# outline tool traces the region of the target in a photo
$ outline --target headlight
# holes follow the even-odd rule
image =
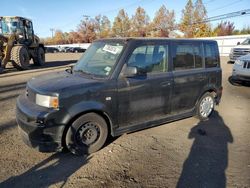
[[[36,94],[36,104],[44,107],[58,109],[59,107],[59,100],[58,96],[50,96],[38,94]]]
[[[239,60],[236,60],[235,63],[236,65],[241,66],[243,65],[243,61]]]

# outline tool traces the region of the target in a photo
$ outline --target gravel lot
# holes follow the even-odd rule
[[[200,122],[195,118],[190,118],[170,123],[164,125],[125,135],[109,140],[106,147],[90,156],[80,157],[74,156],[69,153],[41,153],[26,146],[19,136],[15,116],[15,104],[17,96],[24,92],[26,81],[35,76],[48,72],[62,70],[78,59],[81,54],[46,54],[47,61],[46,66],[40,69],[34,68],[30,70],[20,72],[10,68],[5,73],[0,75],[0,183],[0,187],[88,187],[202,187],[211,188],[236,187],[250,187],[250,85],[232,84],[227,80],[231,74],[232,65],[227,63],[227,58],[221,58],[223,73],[223,94],[222,101],[209,121]],[[199,129],[206,130],[206,135],[199,134]]]

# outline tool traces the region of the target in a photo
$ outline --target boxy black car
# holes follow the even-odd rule
[[[117,136],[122,134],[154,126],[195,115],[202,120],[206,120],[212,114],[215,104],[219,104],[222,92],[222,72],[220,65],[218,47],[216,41],[204,40],[170,39],[121,38],[123,39],[104,39],[95,41],[88,49],[73,68],[60,72],[47,74],[31,79],[27,84],[26,93],[18,97],[17,104],[16,116],[21,136],[26,144],[44,152],[60,150],[65,147],[75,154],[81,154],[92,153],[100,149],[104,144],[108,135]]]

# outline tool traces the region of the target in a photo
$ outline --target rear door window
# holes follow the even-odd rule
[[[175,46],[173,56],[173,69],[176,70],[184,70],[198,68],[202,68],[202,47],[201,43],[194,44],[190,43],[177,43]]]
[[[145,46],[140,46],[135,49],[130,57],[128,61],[128,66],[134,66],[148,73],[159,73],[166,72],[168,69],[168,45],[143,45]]]

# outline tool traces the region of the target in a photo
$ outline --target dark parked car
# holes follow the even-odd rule
[[[63,72],[51,73],[31,79],[27,84],[26,92],[17,98],[17,108],[16,115],[21,134],[25,143],[41,151],[56,151],[65,147],[75,154],[82,154],[95,152],[103,146],[108,135],[115,136],[172,121],[196,115],[201,120],[207,120],[214,110],[214,106],[220,102],[222,91],[222,74],[217,43],[209,40],[160,39],[129,38],[122,39],[104,39],[93,42],[89,48],[74,67]]]
[[[60,47],[60,50],[58,51],[62,52],[66,52],[67,50],[68,49],[72,47]]]
[[[45,47],[46,53],[58,53],[59,51],[57,48],[53,47]]]
[[[73,53],[82,53],[86,51],[87,50],[80,47],[69,47],[71,48],[67,48],[66,51],[66,52]]]

